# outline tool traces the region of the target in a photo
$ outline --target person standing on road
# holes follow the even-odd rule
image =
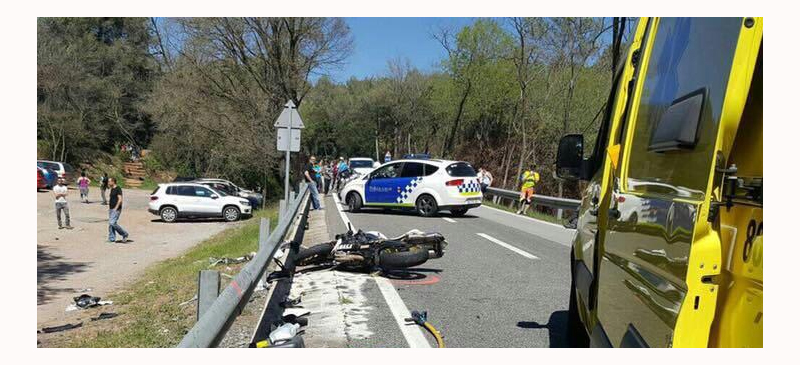
[[[337,191],[342,188],[342,181],[347,175],[349,168],[344,158],[340,157],[339,163],[338,165],[336,187]]]
[[[539,182],[540,178],[538,172],[535,172],[536,166],[537,165],[533,165],[533,168],[525,171],[522,176],[522,184],[520,196],[520,207],[516,214],[527,214],[528,209],[532,203],[532,199],[535,192],[535,185]]]
[[[391,160],[391,154],[389,150],[387,150],[385,155],[384,158],[384,163],[390,162]]]
[[[315,176],[316,174],[315,166],[316,164],[316,160],[315,156],[310,156],[309,162],[305,167],[303,174],[306,182],[309,186],[311,192],[312,204],[312,210],[317,210],[322,209],[320,205],[319,197],[319,193],[317,189],[317,185]]]
[[[102,202],[103,206],[108,204],[106,197],[106,191],[108,188],[108,178],[109,180],[107,173],[104,172],[103,175],[100,180],[100,189]]]
[[[315,163],[313,166],[314,171],[314,175],[313,176],[315,181],[317,185],[318,191],[321,187],[321,168],[319,163]]]
[[[492,174],[483,168],[479,168],[479,173],[478,175],[482,193],[485,193],[487,188],[492,185],[493,180],[493,178]]]
[[[332,169],[333,161],[327,161],[322,167],[323,186],[322,188],[325,195],[329,195],[331,183],[333,176]]]
[[[81,172],[81,176],[78,180],[78,185],[80,193],[81,200],[85,203],[89,203],[89,186],[91,181],[86,175],[85,170]]]
[[[338,161],[335,160],[331,162],[333,167],[332,170],[332,176],[333,178],[332,187],[335,191],[336,186],[336,182],[338,178],[339,167],[339,163],[343,160],[343,157],[340,157]]]
[[[58,225],[59,230],[63,228],[69,229],[73,229],[70,223],[70,215],[69,208],[67,200],[68,190],[63,177],[59,177],[56,186],[52,189],[55,199],[55,208]],[[62,221],[61,216],[62,210],[65,215],[66,226],[62,226]]]
[[[116,233],[122,234],[122,243],[128,242],[129,234],[118,223],[123,205],[123,198],[122,189],[117,184],[116,179],[112,177],[109,180],[110,193],[109,202],[109,229],[108,242],[112,243],[116,242]]]

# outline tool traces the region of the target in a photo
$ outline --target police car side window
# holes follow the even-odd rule
[[[424,167],[422,163],[409,162],[411,163],[405,163],[401,173],[401,177],[415,177],[424,176]]]
[[[400,174],[398,174],[402,166],[399,162],[394,164],[386,165],[377,170],[373,173],[372,178],[377,179],[396,178]]]
[[[423,164],[424,168],[424,174],[421,176],[427,176],[431,175],[437,171],[438,171],[438,167],[433,165],[425,164]]]

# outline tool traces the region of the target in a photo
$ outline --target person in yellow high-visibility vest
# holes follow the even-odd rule
[[[533,171],[537,168],[535,164],[532,169],[526,170],[522,175],[521,179],[520,206],[516,214],[527,214],[527,211],[530,206],[532,202],[533,195],[535,194],[535,185],[539,182],[540,178],[538,172]]]

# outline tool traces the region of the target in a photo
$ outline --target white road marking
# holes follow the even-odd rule
[[[395,288],[387,278],[374,276],[373,277],[398,326],[410,348],[431,348],[430,344],[426,339],[419,326],[415,325],[408,325],[404,320],[411,317],[410,312]],[[333,198],[336,206],[341,218],[346,226],[351,227],[354,231],[356,228],[352,224],[342,209],[340,202],[337,196],[334,193]]]
[[[374,276],[376,282],[397,323],[410,348],[430,348],[430,345],[422,333],[419,326],[415,325],[411,325],[406,322],[404,318],[411,318],[410,312],[393,285],[386,277]]]
[[[446,217],[443,217],[441,218],[448,222],[452,223],[456,223],[456,221],[450,218]]]
[[[549,222],[537,219],[527,216],[510,212],[500,209],[485,205],[481,205],[481,207],[487,208],[500,212],[513,216],[520,218],[527,219],[540,223],[546,224],[566,230],[568,228],[566,228],[562,225]]]
[[[490,241],[508,249],[525,257],[531,259],[539,259],[538,257],[514,246],[504,242],[484,233],[475,233],[478,235]]]

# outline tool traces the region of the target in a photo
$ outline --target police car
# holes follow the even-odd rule
[[[356,212],[365,207],[393,208],[415,210],[422,216],[435,216],[440,210],[449,210],[453,216],[462,216],[470,209],[480,206],[483,198],[476,172],[468,162],[430,159],[424,160],[405,159],[388,162],[366,175],[350,182],[339,192],[339,198],[347,204],[351,212]]]

